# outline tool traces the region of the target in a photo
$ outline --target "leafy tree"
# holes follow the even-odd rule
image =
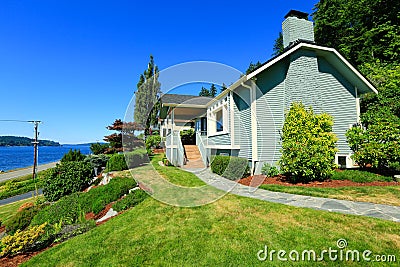
[[[157,116],[160,106],[160,102],[159,102],[161,90],[160,89],[161,85],[158,80],[159,74],[158,67],[155,65],[153,56],[151,54],[149,63],[147,68],[142,75],[141,75],[137,84],[137,90],[135,93],[136,97],[135,101],[134,118],[135,122],[147,131],[151,125],[155,125],[157,122]]]
[[[255,62],[255,64],[251,62],[247,70],[246,69],[246,74],[250,74],[252,72],[256,69],[260,67],[261,65],[262,67],[262,63],[259,61],[258,60],[256,64]]]
[[[378,59],[385,63],[388,62],[398,63],[400,56],[400,27],[398,26],[400,5],[400,1],[384,0],[321,0],[316,5],[314,9],[313,18],[315,22],[315,39],[318,44],[335,48],[354,64],[361,65],[366,62],[373,62]]]
[[[363,72],[368,73],[368,77],[377,87],[379,94],[369,94],[361,99],[361,118],[364,128],[358,127],[354,127],[349,130],[346,135],[350,146],[354,153],[353,158],[361,167],[370,166],[378,171],[383,172],[395,170],[400,170],[400,148],[399,144],[400,136],[400,65],[390,64],[383,64],[378,61],[372,64],[368,63],[363,66]]]
[[[103,144],[97,143],[93,143],[90,145],[90,149],[94,155],[97,155],[105,153],[109,147],[109,144],[107,143]]]
[[[276,56],[280,54],[284,51],[283,38],[282,32],[279,32],[279,35],[277,39],[275,40],[273,48],[273,54],[271,55]]]
[[[110,135],[104,137],[104,141],[109,142],[109,148],[104,152],[108,154],[119,152],[122,152],[124,149],[129,151],[135,148],[144,146],[143,140],[138,139],[135,135],[135,131],[138,130],[138,131],[143,130],[142,126],[135,122],[124,122],[120,119],[116,119],[113,124],[107,127],[108,130],[118,131]]]
[[[334,161],[337,150],[336,145],[337,138],[332,131],[333,121],[333,117],[325,113],[321,114],[314,114],[312,108],[307,109],[302,103],[292,103],[290,109],[286,115],[282,131],[282,156],[279,162],[281,170],[288,178],[295,182],[307,182],[317,180],[322,180],[330,178],[336,166]]]

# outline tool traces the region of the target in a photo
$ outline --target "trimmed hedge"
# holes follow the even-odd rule
[[[116,154],[112,156],[111,157],[107,163],[106,171],[120,171],[129,169],[137,167],[143,164],[144,163],[148,163],[149,161],[147,154],[147,151],[144,149],[139,149],[123,154]]]
[[[249,171],[248,160],[244,158],[217,155],[212,157],[211,168],[212,172],[222,176],[231,180],[236,180],[241,178],[248,174]]]

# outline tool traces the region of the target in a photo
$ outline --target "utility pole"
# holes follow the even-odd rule
[[[33,169],[33,173],[32,175],[35,186],[35,188],[36,198],[38,195],[38,191],[36,183],[37,167],[38,146],[39,142],[38,141],[38,126],[41,121],[28,121],[34,124],[34,141],[32,142],[34,146],[34,160]]]

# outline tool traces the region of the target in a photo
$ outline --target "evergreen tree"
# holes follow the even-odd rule
[[[225,83],[223,83],[221,87],[220,92],[221,94],[225,89],[226,91],[227,87]]]
[[[201,90],[199,94],[199,96],[209,97],[211,95],[209,90],[206,88],[202,86]]]
[[[217,94],[217,90],[215,85],[213,84],[212,84],[209,90],[210,94],[211,97],[215,97]]]
[[[280,54],[284,51],[283,38],[282,32],[279,32],[279,35],[277,39],[275,40],[273,48],[273,54],[271,55],[276,56]]]
[[[149,63],[147,68],[142,75],[141,75],[137,84],[137,91],[135,92],[136,98],[134,113],[134,119],[136,123],[140,125],[147,130],[149,129],[151,125],[155,125],[157,122],[157,116],[160,106],[159,100],[161,91],[160,90],[161,85],[158,80],[159,73],[158,72],[158,67],[155,65],[153,56],[151,54]]]
[[[250,74],[252,72],[256,69],[260,67],[263,64],[259,61],[258,60],[256,64],[255,62],[255,64],[251,62],[247,70],[246,69],[246,74]]]

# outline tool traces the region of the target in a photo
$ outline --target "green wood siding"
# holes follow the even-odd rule
[[[240,87],[235,90],[234,96],[233,94],[235,116],[234,121],[235,132],[234,136],[236,145],[240,145],[239,156],[252,160],[251,141],[251,119],[250,96],[250,92],[248,88]]]
[[[258,160],[268,162],[271,164],[279,160],[281,155],[280,150],[281,145],[279,132],[282,128],[284,119],[284,101],[283,103],[285,86],[286,69],[275,66],[269,70],[260,74],[257,78],[256,108],[258,149]]]
[[[231,145],[231,138],[230,133],[226,133],[224,134],[217,135],[213,136],[210,136],[208,137],[209,145]]]

